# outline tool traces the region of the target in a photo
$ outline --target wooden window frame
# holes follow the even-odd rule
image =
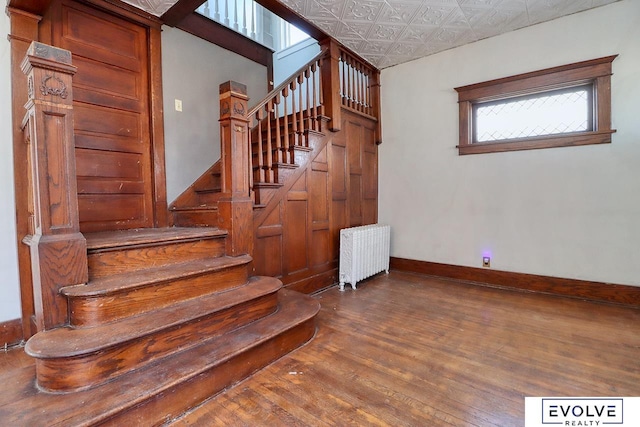
[[[612,62],[618,55],[604,57],[565,65],[455,88],[458,94],[459,112],[459,155],[476,154],[536,149],[610,143],[615,130],[611,128],[611,86]],[[593,86],[593,129],[589,131],[567,133],[484,142],[474,142],[473,108],[475,104],[549,92],[559,89],[588,84]]]

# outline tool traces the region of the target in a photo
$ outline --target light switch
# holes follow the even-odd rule
[[[182,104],[182,100],[176,99],[175,100],[175,110],[179,112],[181,112],[183,111]]]

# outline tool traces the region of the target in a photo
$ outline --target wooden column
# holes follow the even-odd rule
[[[373,114],[377,119],[375,134],[375,144],[379,146],[382,142],[381,112],[380,85],[380,73],[378,70],[374,70],[373,75],[372,73],[370,84],[371,98],[371,102],[373,110]]]
[[[339,131],[341,127],[341,106],[340,83],[340,71],[339,67],[340,53],[339,47],[336,41],[330,37],[321,42],[321,48],[327,50],[327,56],[325,57],[321,73],[323,96],[325,114],[328,115],[331,120],[329,124],[329,129],[333,131]]]
[[[69,51],[32,41],[21,66],[22,70],[27,76],[28,100],[25,106],[27,113],[23,125],[28,127],[25,131],[28,153],[30,208],[32,216],[29,235],[24,240],[30,246],[36,325],[39,331],[53,328],[67,323],[67,300],[59,294],[60,287],[84,283],[88,280],[86,242],[79,228],[75,159],[73,133],[72,76],[77,69],[71,64],[71,55]]]
[[[219,226],[229,232],[227,240],[227,255],[234,256],[253,253],[253,202],[250,196],[250,151],[248,121],[246,115],[248,111],[247,104],[248,100],[246,86],[237,82],[229,81],[220,85],[220,126],[222,177],[222,193],[218,206]]]

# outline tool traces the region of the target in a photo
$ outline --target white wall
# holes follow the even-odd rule
[[[482,254],[490,254],[492,269],[640,286],[640,0],[624,0],[616,3],[481,41],[387,69],[382,71],[382,97],[383,143],[380,148],[380,169],[379,220],[392,226],[392,256],[465,266],[480,267]],[[457,155],[458,121],[457,94],[453,87],[613,54],[621,55],[613,62],[612,92],[613,144],[462,156]]]
[[[309,38],[281,51],[273,53],[273,66],[274,88],[291,76],[292,73],[308,62],[320,52],[320,46],[315,39]]]
[[[8,16],[4,13],[0,13],[0,322],[20,318],[21,311],[17,259],[13,170],[12,132],[10,70],[10,46],[7,36],[10,29]]]
[[[166,165],[168,202],[172,202],[202,174],[220,158],[219,119],[219,85],[229,80],[233,80],[247,85],[250,107],[261,100],[267,94],[267,73],[265,67],[178,29],[164,26],[162,33],[162,58]],[[183,112],[175,111],[175,98],[183,101]]]

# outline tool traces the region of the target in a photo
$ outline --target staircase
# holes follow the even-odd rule
[[[43,410],[10,415],[16,419],[5,419],[12,425],[135,425],[137,419],[145,425],[159,424],[171,419],[303,344],[315,334],[314,318],[319,309],[318,303],[310,297],[283,289],[280,280],[267,277],[249,277],[250,256],[230,257],[225,254],[226,231],[215,228],[163,228],[86,234],[89,265],[89,282],[85,285],[67,286],[60,290],[69,302],[70,325],[37,333],[28,342],[24,351],[36,359],[37,385],[42,392],[33,395],[33,406]]]

